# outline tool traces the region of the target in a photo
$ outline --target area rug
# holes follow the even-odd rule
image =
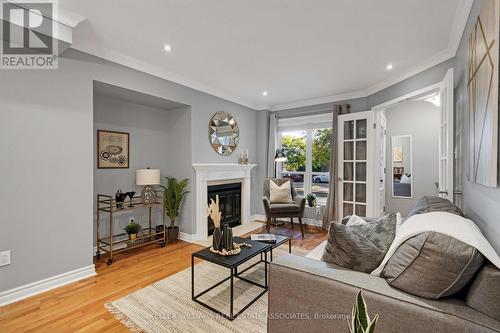
[[[176,274],[107,304],[106,308],[121,322],[133,332],[146,332],[150,333],[163,332],[212,332],[216,333],[227,332],[243,332],[248,333],[267,332],[267,319],[268,297],[266,293],[233,321],[229,321],[206,308],[191,300],[191,267]],[[200,292],[229,276],[229,270],[207,262],[202,262],[195,265],[195,293]],[[202,301],[224,313],[229,314],[229,301],[230,293],[229,280],[200,297]],[[234,305],[235,313],[249,303],[263,289],[236,278],[234,282]],[[245,272],[241,275],[256,282],[263,283],[264,275],[264,264],[259,264]],[[287,246],[283,245],[273,250],[273,254],[276,258],[287,252]],[[305,256],[309,252],[292,246],[292,254]],[[250,265],[261,258],[246,263]],[[239,270],[243,270],[246,266],[242,266]]]

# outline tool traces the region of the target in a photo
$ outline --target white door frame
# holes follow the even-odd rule
[[[454,202],[454,186],[453,182],[454,178],[454,123],[453,119],[454,111],[453,91],[454,87],[453,70],[451,67],[447,72],[442,81],[396,98],[372,107],[372,111],[376,113],[401,103],[406,102],[420,96],[436,92],[440,93],[441,97],[441,112],[440,123],[442,128],[443,123],[449,124],[444,135],[440,131],[440,140],[439,144],[440,148],[439,195]],[[446,162],[442,163],[443,158]]]
[[[386,164],[387,154],[387,121],[385,113],[385,110],[379,110],[378,112],[374,112],[374,117],[376,125],[374,136],[375,136],[374,143],[374,157],[375,161],[373,171],[373,175],[375,183],[375,188],[373,196],[374,209],[375,213],[374,217],[385,216],[385,199],[387,176]],[[381,164],[379,159],[381,156],[384,162]],[[383,173],[384,177],[380,177]]]

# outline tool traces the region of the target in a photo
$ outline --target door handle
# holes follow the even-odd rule
[[[338,179],[337,177],[337,181],[341,182],[342,180],[343,182],[343,179],[339,177]]]
[[[440,194],[448,195],[448,191],[446,190],[441,190],[437,193]]]

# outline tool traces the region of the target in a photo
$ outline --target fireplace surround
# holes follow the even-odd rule
[[[195,212],[196,230],[195,241],[202,241],[207,240],[208,234],[207,212],[208,190],[208,186],[232,183],[241,183],[241,205],[240,209],[241,217],[240,221],[242,225],[250,222],[251,192],[251,171],[257,164],[239,165],[241,164],[192,164],[195,171]]]

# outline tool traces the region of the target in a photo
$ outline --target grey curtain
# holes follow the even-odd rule
[[[331,221],[339,221],[338,210],[337,211],[338,203],[338,139],[337,135],[338,129],[338,116],[350,112],[350,104],[344,104],[342,105],[334,105],[332,128],[332,145],[330,161],[330,186],[323,218],[323,229],[327,229]]]
[[[279,144],[278,141],[278,120],[276,114],[270,114],[269,125],[269,138],[268,147],[267,170],[267,177],[274,177],[275,163],[274,159],[275,157],[276,150]]]

